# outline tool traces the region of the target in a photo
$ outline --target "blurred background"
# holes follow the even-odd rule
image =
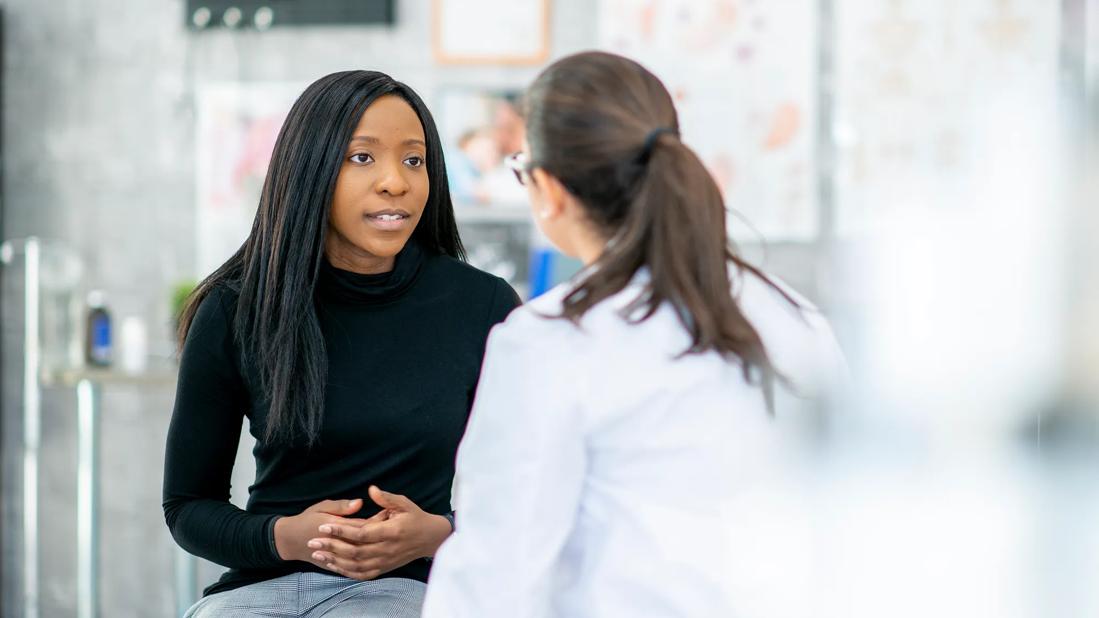
[[[501,161],[523,142],[520,96],[542,66],[572,52],[601,48],[636,58],[663,79],[677,101],[684,139],[702,155],[726,195],[731,235],[746,256],[806,294],[830,316],[851,365],[853,381],[826,406],[776,419],[794,471],[744,495],[744,511],[731,520],[751,567],[732,582],[752,616],[1099,616],[1099,127],[1099,0],[164,0],[1,0],[0,174],[0,616],[174,616],[221,572],[175,548],[159,508],[163,445],[174,396],[174,314],[190,289],[240,245],[250,226],[274,138],[293,100],[310,81],[338,69],[377,69],[413,86],[432,109],[444,140],[450,184],[471,263],[508,279],[528,299],[572,275],[578,264],[555,253],[532,227],[522,191]],[[243,505],[253,471],[245,439],[234,475],[234,501]]]

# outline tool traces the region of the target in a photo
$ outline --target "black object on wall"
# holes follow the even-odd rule
[[[214,28],[243,28],[265,30],[271,27],[292,26],[387,25],[395,24],[395,0],[186,0],[185,23],[191,29],[196,31]]]

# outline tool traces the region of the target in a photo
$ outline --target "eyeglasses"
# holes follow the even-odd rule
[[[526,178],[529,178],[533,165],[526,153],[522,152],[517,152],[506,157],[504,162],[506,167],[514,173],[519,184],[526,185]]]

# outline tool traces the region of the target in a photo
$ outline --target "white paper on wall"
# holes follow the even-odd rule
[[[485,59],[538,61],[547,47],[546,0],[435,0],[435,9],[437,54],[445,60],[462,60]]]
[[[879,218],[899,209],[920,209],[930,215],[948,214],[939,210],[967,187],[959,186],[984,173],[989,157],[980,127],[995,110],[1015,105],[1024,114],[1041,109],[1039,103],[1055,95],[1058,71],[1060,2],[997,0],[907,2],[900,0],[841,0],[837,2],[835,115],[834,130],[838,148],[836,184],[837,230],[842,237],[870,232]],[[1011,132],[1014,127],[1003,125],[1002,132]]]
[[[758,239],[753,227],[769,241],[815,238],[818,226],[814,148],[816,128],[815,64],[817,56],[816,3],[801,0],[601,0],[599,18],[599,47],[635,59],[659,76],[675,98],[684,141],[698,152],[721,187],[728,207],[735,213],[729,217],[730,234],[737,239]]]

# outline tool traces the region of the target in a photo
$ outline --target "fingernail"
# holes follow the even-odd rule
[[[335,571],[337,569],[336,568],[333,564],[329,563],[327,563],[324,565],[327,569]]]
[[[327,525],[323,525],[319,527],[319,531],[325,534],[330,534],[333,532],[333,528],[331,526]]]
[[[309,547],[315,549],[319,549],[323,547],[323,545],[320,541],[314,540],[312,540],[307,543],[308,548]]]
[[[319,561],[324,561],[324,555],[319,552],[315,552],[311,555],[313,559]]]

